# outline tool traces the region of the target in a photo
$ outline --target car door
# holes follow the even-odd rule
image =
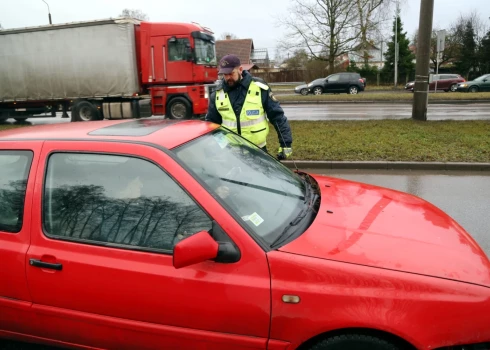
[[[351,85],[355,85],[358,86],[358,83],[356,82],[355,75],[353,74],[344,74],[340,75],[340,86],[341,92],[348,92]]]
[[[452,77],[451,75],[444,74],[440,76],[442,77],[438,83],[438,90],[449,90],[452,80],[451,81]]]
[[[481,85],[480,87],[480,91],[490,91],[490,75],[487,75],[483,80]]]
[[[39,336],[87,346],[124,349],[231,349],[265,349],[270,321],[270,278],[265,253],[209,194],[167,154],[160,150],[146,145],[115,143],[49,141],[43,147],[34,202],[32,241],[27,256],[30,265],[26,271],[39,329]],[[226,264],[210,261],[175,270],[172,263],[172,249],[176,242],[202,230],[210,230],[214,219],[240,250],[241,257],[238,262]]]
[[[324,91],[327,92],[337,92],[341,90],[340,74],[334,74],[326,78]]]
[[[25,272],[25,258],[30,242],[30,234],[32,199],[35,170],[37,166],[37,161],[41,147],[41,142],[37,141],[7,141],[0,142],[0,259],[3,268],[0,269],[0,335],[4,332],[19,334],[27,334],[34,323],[31,312],[31,297],[29,293]]]

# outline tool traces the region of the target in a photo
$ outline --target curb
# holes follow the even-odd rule
[[[384,161],[312,161],[296,160],[295,162],[291,161],[283,161],[281,162],[289,168],[295,168],[294,162],[298,168],[309,169],[358,169],[381,170],[444,170],[453,171],[457,170],[472,171],[490,171],[490,163],[476,163],[454,162],[424,162]]]
[[[333,101],[323,100],[301,101],[281,101],[279,97],[279,101],[281,105],[285,105],[310,104],[403,104],[412,105],[413,101],[409,100],[375,101],[376,100],[356,101]],[[490,100],[443,100],[431,101],[429,99],[428,105],[437,104],[474,104],[478,103],[485,104],[490,104]]]

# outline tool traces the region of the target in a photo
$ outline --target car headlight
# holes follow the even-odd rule
[[[314,84],[311,83],[307,84],[308,89],[309,88],[313,86],[312,85]]]
[[[463,83],[458,86],[462,87],[466,87],[469,85],[467,84]]]

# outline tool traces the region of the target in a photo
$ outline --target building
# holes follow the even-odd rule
[[[241,61],[243,69],[250,70],[260,68],[268,68],[270,65],[270,61],[267,49],[255,49],[254,44],[252,39],[232,39],[228,35],[225,40],[216,40],[216,50],[218,61],[224,56],[228,54],[235,54]]]

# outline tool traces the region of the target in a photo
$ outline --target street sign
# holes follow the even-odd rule
[[[441,30],[437,32],[437,52],[441,52],[444,51],[445,47],[445,42],[446,30]]]

